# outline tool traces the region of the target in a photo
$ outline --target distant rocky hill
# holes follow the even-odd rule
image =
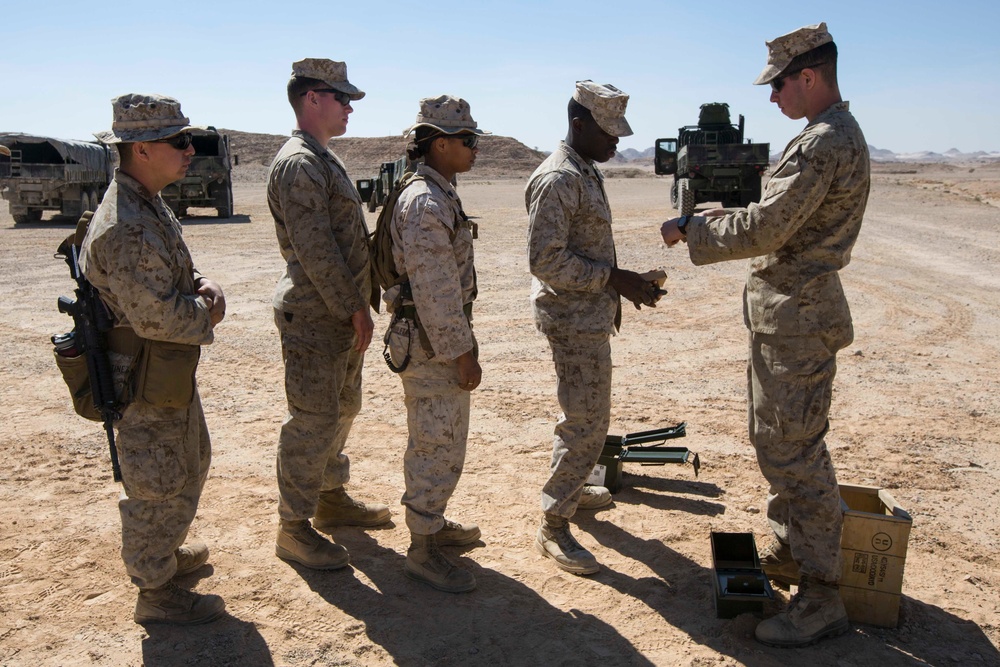
[[[470,178],[527,177],[545,157],[545,153],[530,148],[513,138],[493,135],[481,137],[480,150],[474,170]],[[381,163],[395,160],[403,155],[407,144],[406,140],[398,136],[383,137],[343,137],[332,139],[329,145],[345,163],[352,180],[377,175]],[[239,165],[236,169],[238,180],[260,180],[277,151],[287,139],[287,136],[244,132],[232,130],[219,130],[229,135],[232,152],[239,156]]]
[[[933,163],[950,163],[1000,161],[1000,152],[990,152],[980,151],[965,153],[953,148],[943,153],[939,153],[928,151],[909,153],[896,153],[887,149],[881,149],[869,144],[869,149],[872,160],[878,162],[910,162]],[[624,149],[613,158],[612,163],[622,164],[629,163],[651,164],[656,149],[651,147],[641,151],[630,148]],[[770,154],[771,161],[775,163],[780,157],[783,151],[779,150]]]

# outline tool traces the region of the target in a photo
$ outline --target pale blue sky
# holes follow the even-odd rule
[[[549,151],[565,133],[565,104],[579,78],[613,84],[631,95],[627,116],[636,134],[621,141],[620,148],[648,148],[657,137],[674,136],[678,126],[696,122],[700,103],[729,102],[733,116],[745,114],[748,136],[780,149],[804,124],[786,119],[768,100],[769,88],[751,85],[767,60],[764,41],[807,24],[826,21],[840,49],[840,86],[872,145],[902,153],[923,150],[1000,151],[1000,4],[994,0],[932,1],[844,0],[817,8],[806,2],[659,1],[553,2],[337,2],[174,1],[164,3],[6,0],[0,18],[0,129],[80,139],[111,126],[111,98],[124,92],[157,92],[177,97],[193,123],[283,135],[293,128],[293,117],[283,95],[292,61],[310,56],[347,61],[350,80],[369,94],[355,105],[348,132],[352,137],[396,134],[413,122],[419,98],[448,92],[468,99],[480,127]]]

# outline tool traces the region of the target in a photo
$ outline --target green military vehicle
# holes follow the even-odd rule
[[[407,171],[411,171],[415,169],[414,163],[405,156],[394,161],[384,162],[380,167],[379,174],[373,178],[356,180],[356,187],[362,199],[367,205],[370,212],[376,211],[378,207],[383,205],[390,193]]]
[[[744,117],[740,114],[738,126],[731,123],[729,105],[725,103],[710,103],[701,105],[698,125],[679,128],[677,138],[656,139],[654,169],[656,174],[675,176],[671,192],[671,204],[683,215],[691,215],[697,202],[721,202],[722,207],[745,207],[752,202],[759,202],[761,195],[761,178],[769,163],[769,143],[744,142]]]
[[[64,140],[18,133],[0,134],[0,144],[7,148],[10,155],[0,155],[0,195],[9,202],[9,209],[16,225],[40,221],[44,211],[56,211],[58,215],[78,219],[83,211],[96,209],[108,186],[113,173],[111,150],[100,143]]]
[[[215,208],[219,218],[230,218],[234,213],[231,170],[233,166],[238,164],[238,156],[231,154],[229,136],[221,133],[213,127],[202,129],[191,129],[195,153],[186,176],[182,179],[165,187],[161,193],[163,198],[178,217],[187,216],[189,208]]]

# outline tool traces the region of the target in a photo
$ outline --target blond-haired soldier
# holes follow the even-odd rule
[[[286,270],[278,282],[273,301],[275,322],[281,339],[288,413],[280,432],[277,456],[280,525],[276,542],[276,555],[314,569],[336,569],[349,564],[348,551],[315,531],[340,525],[376,526],[390,521],[388,506],[352,500],[343,487],[349,480],[349,458],[342,452],[354,419],[360,410],[363,356],[372,338],[373,324],[369,309],[371,282],[366,225],[361,200],[340,159],[326,145],[331,138],[345,134],[353,103],[366,95],[348,81],[345,63],[309,57],[294,63],[286,97],[295,112],[297,128],[275,157],[269,170],[267,196]]]

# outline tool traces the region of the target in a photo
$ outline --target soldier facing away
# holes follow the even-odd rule
[[[697,265],[752,257],[744,293],[744,319],[749,331],[748,396],[749,439],[755,449],[761,471],[771,486],[766,511],[775,539],[761,556],[765,573],[780,583],[800,585],[786,610],[756,626],[756,638],[763,643],[783,647],[803,646],[848,630],[848,618],[839,594],[842,517],[837,479],[825,441],[837,352],[853,341],[852,319],[838,273],[848,262],[862,223],[870,186],[870,160],[866,140],[838,89],[837,48],[824,23],[801,28],[768,42],[768,64],[754,84],[772,86],[770,99],[791,120],[807,119],[807,126],[788,144],[764,190],[760,203],[730,213],[719,209],[666,221],[660,231],[668,247],[685,239],[692,262]]]
[[[341,161],[327,146],[329,139],[345,134],[353,103],[366,95],[348,81],[345,63],[310,58],[294,63],[286,94],[297,119],[297,129],[276,155],[269,169],[267,197],[286,271],[279,280],[273,300],[275,322],[281,338],[288,414],[280,430],[277,457],[280,525],[276,542],[276,555],[314,569],[337,569],[349,564],[348,551],[315,531],[341,525],[378,526],[391,520],[387,505],[356,502],[342,488],[349,480],[349,458],[342,452],[354,419],[360,410],[363,356],[372,338],[373,324],[368,305],[372,290],[366,226],[359,196]]]
[[[592,574],[599,570],[598,561],[571,535],[568,522],[578,509],[597,509],[612,503],[607,488],[584,485],[599,458],[609,429],[612,370],[610,336],[618,331],[621,319],[621,295],[637,306],[654,306],[661,293],[656,284],[633,272],[618,268],[611,224],[611,213],[601,174],[594,162],[604,162],[613,157],[619,138],[633,134],[624,116],[629,96],[612,86],[587,81],[578,82],[568,106],[568,136],[531,176],[524,192],[529,219],[528,236],[529,267],[533,277],[531,298],[536,326],[548,339],[556,369],[558,400],[563,413],[555,428],[550,477],[542,489],[541,502],[544,517],[536,537],[536,548],[561,568],[575,574]]]
[[[405,575],[442,591],[457,593],[475,589],[475,576],[442,555],[439,546],[474,544],[482,533],[476,524],[461,524],[445,517],[446,506],[456,488],[464,466],[469,425],[471,392],[479,386],[483,373],[478,361],[478,345],[472,329],[472,306],[478,292],[474,262],[472,223],[465,214],[453,181],[456,174],[469,171],[475,162],[480,131],[465,100],[444,95],[421,100],[416,122],[403,135],[415,134],[409,157],[413,160],[422,160],[394,206],[391,225],[393,257],[398,272],[406,281],[389,289],[384,297],[393,315],[386,337],[392,362],[400,371],[407,411],[408,441],[404,459],[405,494],[402,499],[411,540],[404,566]]]
[[[176,217],[158,193],[165,186],[184,177],[194,154],[189,122],[176,99],[157,95],[128,94],[113,100],[113,129],[95,136],[117,148],[121,164],[82,241],[80,267],[115,321],[109,336],[109,351],[118,397],[127,404],[117,425],[117,441],[124,490],[119,505],[122,524],[122,555],[127,571],[139,591],[134,617],[135,623],[199,624],[221,616],[226,605],[218,595],[201,595],[179,588],[172,579],[199,569],[208,559],[208,548],[202,543],[184,544],[208,474],[211,457],[211,444],[195,378],[201,346],[214,342],[214,328],[225,316],[226,301],[221,287],[196,271]]]

